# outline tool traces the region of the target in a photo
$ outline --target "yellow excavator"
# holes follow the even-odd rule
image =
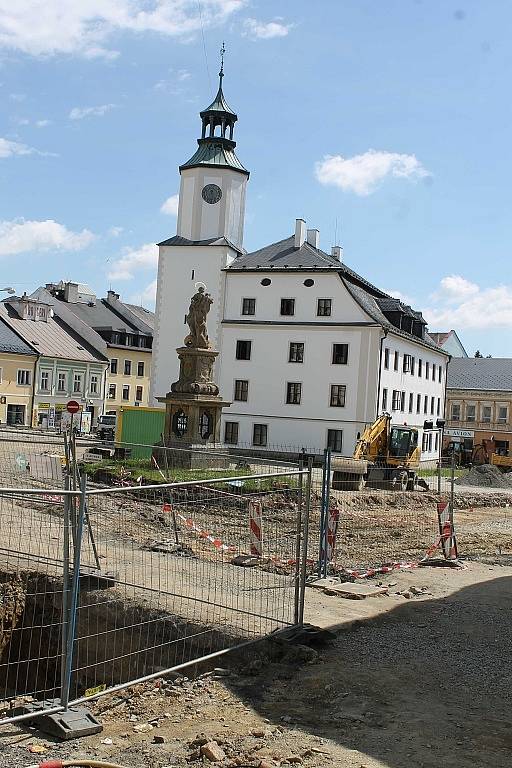
[[[331,468],[333,472],[332,487],[336,490],[362,490],[366,484],[372,487],[399,490],[413,490],[418,485],[428,490],[428,485],[417,474],[421,456],[421,449],[419,445],[419,433],[417,428],[405,425],[391,425],[391,415],[384,413],[373,424],[367,427],[357,442],[352,458],[332,457]]]

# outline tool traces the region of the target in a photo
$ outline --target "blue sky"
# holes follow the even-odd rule
[[[241,161],[250,171],[244,247],[251,250],[291,234],[296,216],[321,231],[321,246],[328,251],[337,231],[346,263],[380,287],[405,297],[425,313],[432,331],[455,328],[470,352],[512,357],[512,271],[510,267],[512,157],[509,150],[512,107],[510,96],[512,5],[506,0],[324,0],[318,4],[299,0],[86,0],[75,3],[62,0],[0,0],[0,289],[11,285],[19,292],[62,277],[87,282],[102,296],[110,285],[125,298],[151,305],[157,256],[154,243],[175,233],[174,197],[179,187],[178,165],[192,155],[200,129],[199,112],[216,92],[220,44],[226,39],[225,95],[239,117],[235,136]]]

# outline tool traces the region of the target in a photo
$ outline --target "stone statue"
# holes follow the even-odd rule
[[[205,288],[200,286],[196,294],[192,297],[186,319],[191,332],[187,336],[184,341],[185,346],[194,348],[209,349],[210,345],[207,329],[206,318],[212,304],[213,300],[209,294],[205,292]]]

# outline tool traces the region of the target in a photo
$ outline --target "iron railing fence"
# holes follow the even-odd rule
[[[0,487],[0,590],[3,598],[0,643],[0,697],[4,722],[65,710],[69,704],[209,658],[303,620],[304,586],[307,567],[307,534],[311,469],[296,468],[245,473],[170,483],[116,487],[87,487],[87,479],[75,461],[68,462],[64,488]],[[75,447],[66,446],[72,459]]]

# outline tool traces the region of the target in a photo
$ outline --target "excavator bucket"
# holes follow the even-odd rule
[[[332,482],[332,488],[335,490],[362,490],[365,485],[365,477],[368,467],[368,463],[366,460],[340,457],[334,457],[331,461],[331,469],[333,473]]]

